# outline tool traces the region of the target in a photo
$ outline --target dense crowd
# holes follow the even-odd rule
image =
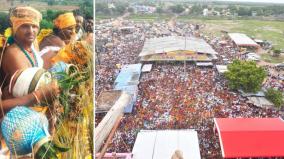
[[[144,40],[141,28],[135,26],[135,30],[130,34],[124,33],[117,28],[113,29],[110,28],[101,30],[96,32],[96,43],[100,43],[103,45],[100,45],[96,48],[97,52],[96,73],[96,89],[95,93],[97,97],[102,90],[108,90],[112,89],[112,85],[122,65],[135,63],[138,62],[138,55],[142,48],[144,43]]]
[[[139,88],[139,96],[134,107],[135,111],[131,115],[126,115],[121,124],[119,129],[114,137],[113,144],[109,150],[119,152],[130,152],[135,140],[136,134],[141,129],[194,129],[198,131],[201,151],[201,155],[205,158],[221,158],[221,153],[218,138],[213,132],[213,118],[228,117],[279,117],[279,112],[272,109],[262,109],[246,103],[246,99],[235,93],[229,91],[225,84],[226,83],[223,79],[219,78],[215,70],[210,68],[200,68],[190,65],[184,70],[183,65],[179,64],[168,64],[166,65],[155,65],[153,70],[149,73],[143,74],[141,78],[141,82]]]
[[[284,113],[274,109],[266,109],[255,107],[254,105],[247,103],[247,99],[243,97],[238,93],[230,91],[226,84],[226,80],[218,74],[216,68],[201,68],[189,63],[184,67],[183,63],[174,62],[176,63],[154,63],[152,70],[148,73],[142,73],[139,86],[138,97],[131,114],[125,114],[108,150],[110,152],[131,152],[138,132],[142,129],[195,129],[198,133],[199,140],[202,158],[221,158],[221,150],[218,137],[214,130],[213,118],[228,117],[277,117]],[[117,64],[128,64],[137,63],[138,56],[143,46],[144,39],[162,36],[176,35],[185,36],[191,36],[197,34],[198,30],[194,24],[178,23],[172,26],[164,22],[151,24],[145,23],[134,23],[135,29],[133,33],[129,34],[113,33],[110,28],[105,36],[112,40],[107,43],[113,43],[112,47],[108,48],[104,45],[104,53],[100,53],[100,62],[96,68],[96,96],[103,90],[111,90],[113,82],[119,71]],[[220,43],[221,39],[213,38],[199,34],[203,38],[219,53],[216,64],[224,64],[238,57],[238,52],[231,41],[225,39],[223,43]],[[266,87],[275,87],[283,91],[283,82],[271,75],[263,86]],[[96,38],[103,39],[102,34]]]

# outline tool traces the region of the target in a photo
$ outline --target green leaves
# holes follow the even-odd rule
[[[280,109],[283,105],[284,104],[282,92],[278,90],[272,89],[274,88],[269,88],[265,93],[266,98],[271,101],[274,105]]]
[[[224,73],[226,78],[229,82],[229,87],[234,90],[242,89],[246,92],[256,92],[260,90],[261,88],[262,83],[266,76],[266,74],[265,70],[261,67],[257,67],[256,63],[252,61],[245,61],[235,60],[233,63],[228,66],[228,72]]]
[[[170,9],[173,13],[178,13],[178,14],[183,12],[185,9],[182,5],[178,4],[178,5],[171,6]]]
[[[59,80],[58,81],[59,86],[62,90],[62,92],[60,95],[59,100],[61,104],[64,108],[64,113],[62,114],[62,118],[63,118],[67,117],[70,110],[71,105],[70,101],[71,95],[70,91],[74,88],[78,87],[80,83],[87,81],[90,77],[90,74],[87,72],[73,72],[72,74],[68,75],[67,73],[63,72],[62,72],[55,73],[55,76],[59,76],[63,77]]]
[[[80,72],[73,73],[70,75],[66,74],[68,73],[63,72],[59,72],[54,75],[58,76],[56,75],[60,76],[64,77],[63,78],[59,80],[58,81],[60,88],[64,90],[68,90],[73,88],[74,86],[78,86],[80,83],[85,81],[89,78],[89,74],[85,72],[79,73]]]
[[[42,145],[36,153],[35,156],[36,159],[58,159],[57,155],[58,153],[67,152],[70,148],[57,144],[56,144],[52,142],[46,142],[46,143]]]

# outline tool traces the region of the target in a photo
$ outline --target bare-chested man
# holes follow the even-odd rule
[[[44,59],[45,63],[45,68],[50,68],[52,64],[51,59],[56,55],[58,50],[66,45],[70,43],[71,40],[75,40],[76,36],[76,21],[74,16],[73,13],[66,13],[59,15],[54,21],[54,25],[53,32],[45,37],[43,39],[40,43],[40,50],[45,50],[47,51],[43,52],[42,57]]]
[[[38,54],[38,48],[34,42],[39,30],[39,24],[42,17],[40,13],[36,10],[30,7],[18,7],[11,10],[10,15],[10,20],[12,25],[13,37],[13,41],[10,46],[6,47],[1,60],[0,74],[1,84],[1,90],[0,94],[1,100],[0,105],[2,109],[2,113],[0,113],[0,118],[8,111],[16,106],[32,106],[38,104],[46,99],[51,100],[54,95],[59,93],[58,84],[54,82],[50,84],[50,85],[25,96],[14,98],[8,90],[8,86],[12,75],[18,70],[33,67],[43,67],[43,62],[42,58]]]

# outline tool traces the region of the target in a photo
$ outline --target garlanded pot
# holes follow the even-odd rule
[[[48,84],[51,83],[52,79],[51,73],[50,73],[44,69],[37,67],[31,67],[33,68],[28,68],[24,70],[17,70],[11,78],[9,86],[9,92],[15,97],[20,97],[29,94],[43,86]]]
[[[75,65],[71,64],[66,64],[65,62],[59,61],[61,62],[58,62],[51,67],[48,71],[50,71],[52,73],[53,77],[57,79],[61,79],[64,78],[62,74],[60,73],[66,73],[68,75],[72,75],[70,74],[76,73],[78,72],[78,68]]]
[[[42,114],[23,106],[17,106],[7,113],[3,120],[1,124],[1,128],[2,134],[9,149],[12,154],[23,155],[25,155],[31,153],[34,147],[37,143],[45,141],[46,142],[50,140],[50,138],[49,140],[50,135],[48,131],[48,121],[46,117]]]
[[[51,141],[50,135],[48,131],[48,121],[45,115],[35,111],[27,107],[21,106],[17,106],[8,112],[4,118],[1,124],[1,130],[5,141],[10,151],[13,156],[17,155],[18,157],[22,155],[26,155],[31,153],[37,158],[45,158],[43,159],[57,158],[56,154],[60,152],[64,152],[68,150],[68,148],[61,147]]]

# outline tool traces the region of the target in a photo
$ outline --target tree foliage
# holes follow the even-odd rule
[[[178,5],[171,6],[170,9],[173,13],[178,13],[176,14],[182,13],[185,9],[182,5],[178,4]]]
[[[266,74],[265,70],[261,67],[257,67],[256,63],[252,61],[245,61],[235,60],[233,63],[228,66],[228,72],[224,73],[226,78],[229,82],[229,87],[234,90],[242,89],[243,91],[248,92],[256,92],[260,90],[261,88],[262,83],[264,80],[266,76]]]
[[[130,13],[134,13],[134,9],[133,8],[129,8],[126,10]]]
[[[55,3],[55,0],[48,0],[47,4],[51,6],[54,5],[55,5],[56,1]]]
[[[237,12],[239,16],[250,16],[251,15],[251,11],[250,8],[244,7],[240,7]]]
[[[96,6],[95,9],[95,13],[98,14],[107,14],[111,13],[109,12],[107,3],[102,3],[98,2],[94,5]]]
[[[0,23],[1,21],[0,26],[0,33],[2,33],[3,34],[6,28],[7,28],[11,25],[10,24],[8,17],[8,13],[1,12],[0,15]]]
[[[277,56],[276,57],[280,56],[281,50],[279,49],[275,49],[274,47],[273,52],[273,56]]]
[[[211,9],[213,9],[216,11],[220,11],[223,9],[229,9],[231,13],[231,14],[238,13],[238,15],[243,16],[251,16],[253,11],[257,13],[257,16],[267,16],[276,15],[280,15],[284,14],[284,6],[282,5],[277,5],[259,6],[248,6],[242,5],[240,6],[232,4],[229,4],[226,8],[215,6]],[[204,8],[206,8],[210,10],[210,6],[204,5],[196,4],[191,7],[191,11],[190,13],[194,15],[201,15]]]
[[[57,16],[65,12],[63,11],[61,11],[48,9],[47,11],[42,13],[43,15],[43,19],[45,19],[49,21],[53,21]]]
[[[196,5],[192,6],[192,7],[190,11],[191,14],[195,15],[199,15],[203,13],[203,9],[206,8],[200,5]]]
[[[126,10],[126,8],[128,5],[124,3],[117,3],[115,6],[114,12],[120,15],[122,15]]]
[[[127,9],[128,5],[129,4],[121,2],[119,3],[114,3],[115,8],[109,8],[108,4],[104,2],[96,2],[95,7],[96,5],[95,10],[96,14],[113,15],[120,15],[124,14]]]
[[[283,99],[283,95],[281,91],[273,89],[274,88],[269,88],[265,93],[266,98],[272,102],[276,107],[280,108],[282,107],[284,103]]]
[[[236,5],[229,5],[228,8],[231,12],[232,13],[236,13],[238,11],[238,7],[237,9]]]
[[[40,23],[40,29],[52,29],[53,27],[53,22],[51,21],[49,21],[45,19],[43,19]]]
[[[156,8],[156,12],[159,14],[163,13],[164,12],[162,7],[160,6]]]
[[[91,0],[84,0],[83,3],[80,4],[80,9],[81,13],[80,14],[86,18],[88,19],[93,18],[94,15],[93,10],[93,1]]]

